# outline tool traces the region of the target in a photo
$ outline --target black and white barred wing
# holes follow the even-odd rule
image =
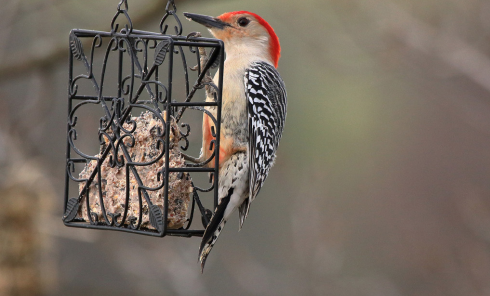
[[[274,162],[276,151],[280,141],[282,134],[286,116],[287,97],[284,83],[278,72],[272,65],[264,62],[259,62],[251,65],[245,77],[245,86],[248,103],[249,129],[249,159],[250,163],[249,188],[249,196],[242,205],[239,210],[240,216],[240,228],[248,214],[251,202],[255,199],[263,184]]]

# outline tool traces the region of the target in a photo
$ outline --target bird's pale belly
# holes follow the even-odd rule
[[[227,116],[223,116],[221,123],[220,141],[219,162],[219,166],[221,167],[225,161],[229,159],[234,153],[247,150],[248,136],[247,120],[241,120],[241,118],[248,118],[240,115],[247,110],[238,110],[234,104],[227,104],[223,104],[223,109],[228,108],[235,108],[234,112],[227,111],[225,114],[230,114]],[[204,113],[203,118],[203,151],[205,159],[209,159],[214,151],[209,149],[212,141],[216,138],[213,137],[212,129],[216,130],[214,123],[208,115]],[[211,167],[215,167],[215,162],[212,161],[206,166]],[[209,110],[214,116],[215,114],[214,110]]]

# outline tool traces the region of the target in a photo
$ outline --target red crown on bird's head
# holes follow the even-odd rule
[[[269,46],[270,54],[274,63],[274,65],[277,69],[279,59],[280,57],[281,49],[280,45],[279,40],[273,28],[269,24],[268,22],[258,15],[254,13],[246,11],[237,11],[233,12],[228,12],[216,17],[222,21],[229,23],[231,18],[232,17],[239,14],[251,15],[266,29],[270,36],[269,42]]]

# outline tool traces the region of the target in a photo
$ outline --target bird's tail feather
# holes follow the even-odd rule
[[[248,215],[250,208],[250,203],[251,205],[250,198],[246,198],[243,203],[239,206],[239,230],[241,230],[244,222],[246,219]]]
[[[212,248],[216,242],[226,222],[224,218],[224,213],[227,206],[233,193],[233,188],[230,188],[226,197],[222,198],[220,202],[206,229],[200,246],[199,253],[199,260],[201,264],[201,271],[203,271],[206,260]]]

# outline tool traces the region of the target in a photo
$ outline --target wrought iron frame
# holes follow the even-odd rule
[[[211,212],[202,205],[198,192],[214,192],[214,209],[218,202],[218,178],[221,112],[224,54],[224,45],[221,40],[208,38],[182,36],[182,25],[176,14],[177,9],[173,0],[168,1],[165,14],[161,20],[159,33],[135,30],[128,12],[128,0],[121,0],[117,7],[117,11],[111,22],[111,32],[76,29],[71,31],[70,38],[67,141],[64,210],[63,221],[66,226],[97,229],[115,230],[160,237],[168,235],[188,237],[203,235],[204,229],[191,229],[196,203],[204,225],[208,223]],[[92,218],[89,205],[89,187],[92,182],[100,182],[101,176],[100,170],[102,163],[108,158],[110,166],[126,168],[126,183],[131,173],[137,181],[140,204],[140,219],[136,226],[132,223],[126,224],[128,201],[123,215],[105,212],[101,193],[99,197],[104,219],[100,221]],[[198,164],[186,163],[186,167],[176,168],[169,168],[170,116],[174,116],[176,120],[185,131],[180,133],[185,144],[180,149],[187,150],[189,143],[190,124],[180,122],[185,109],[194,109],[207,114],[216,125],[216,129],[213,133],[214,139],[209,149],[213,151],[210,158]],[[165,186],[169,180],[169,173],[182,173],[207,172],[213,176],[210,188],[205,189],[193,186],[189,218],[185,227],[178,229],[168,229],[167,224],[169,186]],[[162,150],[157,157],[146,163],[134,162],[128,153],[124,138],[128,138],[134,143],[135,124],[131,119],[131,112],[135,108],[147,110],[163,122],[164,130],[157,133],[165,139],[157,142],[157,148]],[[77,135],[78,110],[89,104],[100,105],[105,115],[99,121],[98,138],[101,145],[100,158],[83,153],[76,145]],[[161,184],[158,188],[147,188],[139,176],[137,167],[153,164],[163,157],[165,158],[165,167],[158,174]],[[172,99],[174,60],[179,55],[181,59],[185,78],[186,98],[181,103]],[[111,54],[117,54],[118,62],[117,95],[104,95],[105,74],[108,58]],[[80,179],[73,175],[76,164],[87,164],[92,160],[97,160],[97,168],[92,171],[88,179]],[[198,77],[193,86],[189,85],[188,64],[184,50],[187,46],[191,55],[196,57]],[[214,102],[192,101],[196,92],[206,86],[214,90]],[[101,71],[99,78],[94,73],[94,52],[106,44],[108,39]],[[150,220],[155,230],[141,228],[141,206],[143,199],[150,209]],[[153,205],[148,192],[164,188],[164,209],[162,213],[158,207]],[[95,91],[93,95],[78,94],[78,87],[81,80],[90,81]],[[217,85],[204,79],[207,72],[217,65],[219,72],[219,76]],[[199,47],[212,49],[208,62],[201,68]],[[78,197],[69,197],[71,184],[79,184],[86,182]],[[89,221],[76,217],[82,202],[86,202]],[[87,70],[86,74],[74,74],[74,62],[81,62]],[[168,27],[167,20],[171,15],[176,23],[174,35],[167,34]],[[91,39],[91,48],[89,58],[85,55],[83,39]],[[128,58],[131,69],[131,74],[123,76],[123,68]],[[168,76],[166,84],[159,80],[159,72],[167,70]],[[139,97],[145,89],[151,100],[143,100]],[[205,107],[216,107],[216,118]],[[215,162],[214,168],[209,168],[205,165],[211,161]],[[154,61],[150,57],[150,51],[154,51]],[[128,124],[132,128],[124,129],[123,124]],[[125,24],[123,29],[119,30],[121,21]],[[166,119],[160,116],[165,109]],[[130,192],[126,189],[126,202]],[[167,69],[161,69],[166,62]],[[110,145],[102,145],[105,140]],[[112,134],[107,132],[110,127]]]

